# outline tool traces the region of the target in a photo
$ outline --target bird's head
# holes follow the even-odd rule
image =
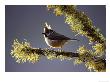
[[[44,27],[44,32],[41,34],[43,34],[47,37],[53,30],[51,29],[50,25],[47,24],[47,22],[45,22]]]

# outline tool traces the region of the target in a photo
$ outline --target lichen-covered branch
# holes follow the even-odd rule
[[[16,60],[16,62],[21,63],[28,61],[34,63],[38,61],[39,61],[40,57],[42,56],[46,56],[48,60],[49,59],[51,60],[54,59],[58,59],[62,60],[67,59],[69,60],[73,58],[73,57],[77,57],[80,55],[78,53],[68,52],[66,52],[62,50],[54,51],[56,50],[48,49],[34,48],[32,48],[28,42],[21,42],[21,43],[16,39],[15,41],[14,39],[13,46],[12,44],[13,50],[11,52],[12,58],[13,56]]]
[[[83,47],[80,47],[79,50],[78,49],[76,53],[70,52],[66,52],[62,50],[57,50],[57,51],[50,49],[33,48],[29,45],[31,44],[27,42],[19,42],[16,38],[16,40],[14,40],[12,47],[14,48],[11,51],[11,55],[14,59],[15,57],[16,62],[21,63],[28,62],[26,61],[33,63],[38,62],[42,56],[48,57],[46,58],[50,60],[56,59],[65,60],[72,60],[74,57],[75,59],[74,63],[76,64],[85,63],[86,67],[90,70],[93,69],[95,71],[105,71],[106,65],[106,61],[104,59],[100,58],[95,58],[95,56],[91,55],[92,52]]]
[[[79,57],[78,56],[75,60],[76,64],[86,63],[85,64],[85,65],[90,71],[94,70],[92,71],[106,71],[106,62],[105,58],[101,57],[103,58],[99,57],[96,57],[95,53],[91,50],[89,50],[85,47],[83,46],[81,47],[76,51],[80,54]]]

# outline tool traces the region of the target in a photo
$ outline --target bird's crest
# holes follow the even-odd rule
[[[53,29],[50,27],[51,26],[46,23],[48,22],[45,22],[45,26],[49,29]]]

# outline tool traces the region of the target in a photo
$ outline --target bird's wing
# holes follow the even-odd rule
[[[48,38],[52,40],[70,40],[70,38],[58,33],[54,31],[50,34],[49,34]]]

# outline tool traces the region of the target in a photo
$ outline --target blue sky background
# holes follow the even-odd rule
[[[49,48],[46,43],[45,44],[44,38],[42,35],[43,29],[42,24],[47,21],[55,31],[71,38],[77,38],[81,41],[79,42],[70,42],[63,47],[63,50],[67,51],[71,51],[76,52],[76,51],[79,47],[80,46],[84,45],[91,49],[91,47],[92,46],[88,45],[88,39],[84,37],[80,36],[73,36],[76,34],[72,32],[69,27],[65,22],[64,24],[64,17],[62,16],[55,16],[52,12],[48,12],[46,6],[26,5],[25,6],[21,5],[6,5],[5,8],[5,37],[6,35],[5,44],[5,71],[8,72],[87,72],[88,70],[84,65],[84,64],[79,65],[75,65],[73,64],[73,60],[69,61],[67,60],[63,61],[57,60],[49,60],[44,57],[42,57],[40,61],[34,64],[26,62],[27,63],[19,64],[14,61],[16,60],[11,57],[10,52],[12,48],[11,46],[12,44],[14,39],[17,38],[21,41],[25,41],[23,40],[26,39],[30,42],[32,47],[39,48]],[[93,22],[96,27],[100,28],[102,34],[106,37],[106,9],[104,5],[79,5],[77,10],[84,11]]]

